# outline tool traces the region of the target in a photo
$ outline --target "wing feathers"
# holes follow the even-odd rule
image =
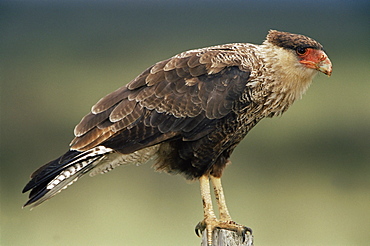
[[[121,120],[132,113],[137,105],[137,103],[135,100],[131,100],[125,99],[120,102],[109,115],[109,120],[112,122],[116,122]]]
[[[107,110],[100,113],[96,114],[91,113],[91,112],[84,117],[83,118],[79,124],[75,127],[74,132],[75,136],[81,136],[89,131],[97,125],[98,125],[104,121],[108,118],[113,109],[113,107],[111,107],[111,108]]]
[[[71,143],[73,149],[79,150],[93,147],[106,142],[113,137],[115,142],[126,146],[126,141],[132,142],[132,150],[135,142],[143,141],[147,144],[157,143],[159,138],[162,142],[168,138],[183,134],[183,138],[189,140],[194,139],[207,133],[210,128],[206,126],[214,120],[220,119],[232,111],[236,101],[242,96],[249,78],[249,72],[236,65],[241,63],[236,61],[233,66],[227,65],[230,61],[220,62],[220,52],[230,52],[232,51],[210,50],[191,51],[157,63],[147,69],[125,87],[120,88],[100,100],[97,104],[92,107],[92,112],[83,118],[75,129],[76,138]]]
[[[146,85],[146,77],[149,75],[152,68],[153,67],[150,67],[148,68],[133,80],[129,83],[127,85],[128,90],[131,91]],[[120,87],[122,88],[122,89],[127,87]]]
[[[181,79],[177,74],[176,70],[175,69],[173,70],[166,71],[164,72],[165,80],[171,83],[172,85],[172,83],[176,83],[179,79]]]
[[[104,97],[97,102],[92,108],[91,112],[94,114],[98,114],[106,110],[114,105],[120,101],[125,98],[129,95],[129,91],[126,90],[126,88],[122,87]]]
[[[201,65],[200,61],[199,56],[195,55],[191,55],[193,56],[190,56],[188,61],[187,64],[189,68],[193,68],[198,66]],[[203,53],[202,56],[204,55]]]
[[[148,75],[145,79],[146,84],[147,86],[151,86],[161,81],[163,81],[167,78],[165,78],[165,73],[163,71],[159,71],[155,73],[152,73],[148,74]]]
[[[185,57],[181,58],[177,58],[176,61],[175,68],[177,69],[181,68],[185,68],[189,66],[188,65],[189,57]]]
[[[122,118],[117,122],[110,127],[112,131],[116,132],[124,128],[132,126],[143,114],[143,109],[139,104],[135,102],[134,108],[132,110],[129,114]]]
[[[205,65],[198,65],[200,66],[193,67],[189,69],[190,74],[195,77],[201,76],[202,75],[207,74],[207,70]]]
[[[169,60],[166,61],[168,61],[164,67],[163,66],[163,71],[167,72],[170,71],[174,70],[176,68],[176,64],[178,60],[178,58],[173,58]]]
[[[154,74],[155,73],[160,72],[158,71],[163,71],[165,66],[166,66],[166,64],[172,59],[168,59],[163,61],[158,62],[153,66],[150,68],[150,73]]]

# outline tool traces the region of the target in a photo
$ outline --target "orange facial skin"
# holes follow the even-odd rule
[[[332,71],[332,64],[330,60],[324,51],[311,48],[301,48],[296,50],[298,57],[299,55],[300,60],[299,62],[309,68],[315,69],[329,76],[331,75]]]

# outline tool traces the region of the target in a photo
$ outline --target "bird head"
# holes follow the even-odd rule
[[[319,50],[314,48],[300,47],[299,46],[296,50],[297,55],[299,59],[299,63],[300,63],[308,68],[315,69],[329,76],[331,75],[332,71],[332,65],[330,60],[323,50]]]
[[[270,30],[268,35],[266,41],[274,45],[296,54],[294,55],[298,58],[298,62],[303,66],[307,68],[314,69],[323,73],[330,76],[332,72],[332,64],[330,60],[324,51],[322,45],[316,41],[306,36],[297,34],[293,34],[286,32],[282,32],[274,30]]]

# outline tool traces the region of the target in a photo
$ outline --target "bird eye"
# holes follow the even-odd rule
[[[296,53],[301,56],[306,54],[308,50],[307,48],[298,47],[296,50]]]

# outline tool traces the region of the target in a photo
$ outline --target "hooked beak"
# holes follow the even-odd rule
[[[317,50],[311,49],[308,55],[304,56],[300,62],[302,64],[309,68],[315,69],[329,76],[329,78],[332,73],[332,64],[330,60],[323,50]]]
[[[326,58],[322,61],[317,64],[317,68],[316,69],[321,72],[325,74],[329,77],[331,76],[332,72],[332,64],[330,60],[326,55],[324,52]]]

